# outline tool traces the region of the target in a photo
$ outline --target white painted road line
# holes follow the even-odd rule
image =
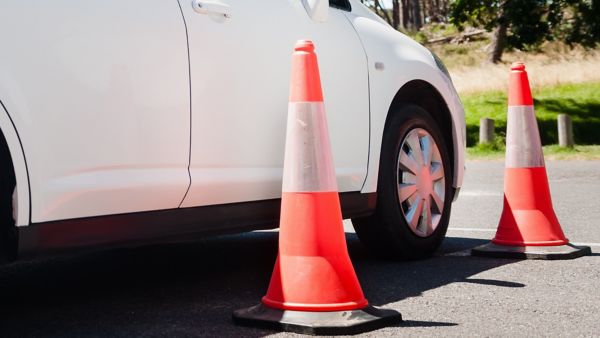
[[[581,243],[578,242],[574,243],[570,243],[577,246],[585,246],[596,247],[600,247],[600,243]]]
[[[452,227],[454,228],[448,228],[449,231],[465,231],[482,232],[496,232],[496,229],[474,228],[456,228]]]
[[[498,197],[503,196],[502,192],[489,191],[479,190],[468,190],[466,191],[460,191],[459,194],[460,197],[466,196],[467,197],[478,197],[487,196]]]
[[[465,249],[467,250],[463,250],[444,254],[444,256],[457,257],[466,257],[471,256],[471,249]]]

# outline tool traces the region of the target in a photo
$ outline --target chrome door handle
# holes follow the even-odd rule
[[[203,14],[212,14],[221,15],[226,18],[231,18],[231,8],[229,5],[213,0],[193,0],[192,5],[193,9],[198,13]]]

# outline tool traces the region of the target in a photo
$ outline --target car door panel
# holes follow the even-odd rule
[[[187,168],[189,161],[189,77],[185,26],[177,0],[147,0],[142,5],[139,1],[108,0],[92,3],[84,1],[21,1],[13,0],[0,3],[0,40],[3,44],[0,60],[0,95],[13,119],[22,141],[28,168],[31,190],[31,223],[55,220],[160,209],[178,208],[190,183]]]
[[[263,1],[223,0],[222,3],[230,7],[230,18],[196,13],[187,1],[180,1],[188,28],[191,61],[192,89],[192,142],[190,170],[192,185],[182,206],[186,207],[276,198],[280,196],[288,97],[291,53],[297,39],[312,39],[317,49],[334,156],[340,191],[360,191],[366,175],[368,148],[369,110],[368,101],[368,80],[366,58],[360,42],[348,21],[341,11],[332,8],[326,23],[318,23],[310,19],[300,0],[267,0]]]

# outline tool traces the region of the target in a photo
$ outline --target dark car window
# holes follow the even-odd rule
[[[335,8],[347,11],[351,11],[351,6],[349,1],[347,0],[329,0],[329,2],[330,6]]]

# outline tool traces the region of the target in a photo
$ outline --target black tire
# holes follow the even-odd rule
[[[10,262],[16,259],[17,245],[17,232],[13,216],[12,197],[15,184],[15,178],[10,163],[6,163],[10,156],[5,143],[3,143],[2,135],[0,132],[0,158],[5,160],[0,163],[0,263]]]
[[[363,244],[373,253],[380,257],[396,259],[416,259],[430,256],[441,244],[445,236],[449,222],[453,193],[451,184],[452,180],[452,169],[448,149],[450,145],[446,145],[437,124],[425,110],[415,105],[406,105],[396,111],[392,112],[386,124],[383,137],[381,152],[377,194],[377,204],[375,212],[370,217],[357,218],[352,220],[357,234]],[[407,209],[406,202],[401,203],[399,199],[398,186],[405,176],[397,173],[404,172],[398,163],[400,151],[407,151],[402,147],[405,139],[413,131],[420,133],[427,132],[433,139],[439,151],[438,161],[435,165],[439,166],[439,160],[443,165],[443,180],[438,178],[437,188],[444,187],[443,208],[433,207],[434,202],[431,197],[429,202],[436,213],[436,227],[430,226],[427,230],[419,231],[423,218],[418,217],[416,230],[410,228],[405,215]],[[423,211],[427,205],[423,197]],[[416,201],[422,195],[413,196]],[[431,185],[426,191],[432,191]],[[418,146],[423,147],[420,141]],[[429,215],[430,220],[434,218]]]

